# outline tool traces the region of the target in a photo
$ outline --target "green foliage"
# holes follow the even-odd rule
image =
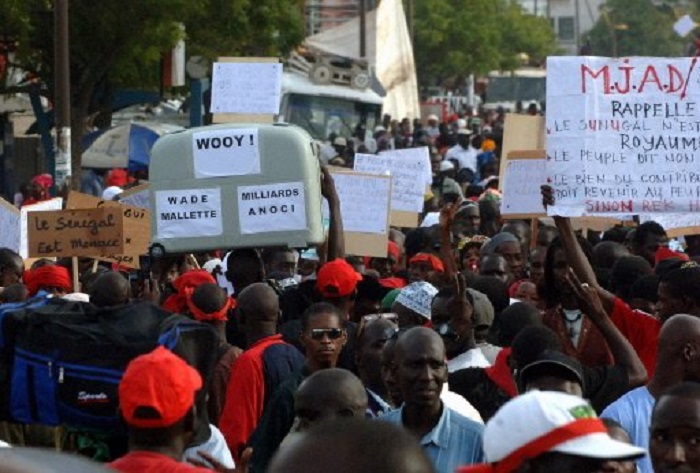
[[[532,61],[540,61],[556,50],[555,35],[546,19],[526,14],[518,4],[511,0],[416,0],[414,19],[414,49],[418,74],[423,84],[451,76],[465,76],[472,73],[481,74],[497,69],[510,70],[517,68],[521,63],[517,56],[525,52]]]
[[[590,42],[592,53],[597,56],[677,56],[683,53],[684,41],[676,35],[673,29],[673,24],[676,20],[673,9],[656,7],[648,0],[607,0],[601,9],[602,14],[600,18],[588,34],[586,40]]]

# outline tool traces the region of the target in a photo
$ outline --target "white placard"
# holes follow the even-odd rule
[[[119,202],[136,207],[142,208],[150,211],[150,196],[148,188],[143,190],[124,197],[119,197]]]
[[[279,114],[281,91],[282,63],[247,63],[224,62],[213,64],[211,107],[211,113],[266,114]]]
[[[194,173],[196,178],[207,178],[256,174],[261,173],[258,132],[258,128],[228,128],[224,129],[197,132],[192,134],[192,138]]]
[[[387,176],[370,176],[351,173],[333,173],[332,175],[339,198],[344,232],[357,232],[383,235],[387,234],[389,223],[389,209],[391,194],[391,178]]]
[[[617,215],[697,212],[700,208],[700,88],[698,84],[700,66],[696,58],[637,58],[549,57],[547,64],[547,177],[554,188],[557,205],[547,209],[550,215],[575,216],[609,214]]]
[[[674,30],[680,37],[684,37],[688,35],[696,26],[696,24],[690,15],[686,14],[676,21],[673,26]]]
[[[241,234],[254,234],[268,232],[303,230],[307,229],[305,202],[305,191],[303,182],[293,182],[266,185],[238,186],[238,209]]]
[[[504,173],[503,192],[503,198],[501,204],[501,215],[535,215],[544,213],[540,186],[546,183],[546,159],[509,159]]]
[[[21,231],[20,218],[20,210],[4,200],[0,198],[0,247],[8,248],[18,253],[20,252],[20,237]]]
[[[221,192],[219,188],[209,189],[169,190],[155,192],[155,207],[157,226],[157,237],[162,238],[184,238],[218,236],[223,234],[221,196]]]
[[[425,170],[425,156],[421,153],[408,153],[403,155],[395,153],[383,153],[379,155],[355,154],[354,170],[358,172],[365,172],[370,174],[391,175],[392,179],[392,187],[391,210],[395,211],[422,212],[424,204],[424,196],[427,184]],[[428,168],[430,163],[428,158]]]
[[[20,249],[19,253],[22,258],[28,258],[28,233],[27,224],[28,220],[27,216],[28,212],[37,211],[42,211],[61,210],[63,206],[63,200],[60,196],[52,199],[40,202],[36,204],[28,205],[21,208],[21,217],[20,240]]]
[[[381,155],[388,155],[394,157],[400,162],[412,163],[411,166],[415,166],[415,163],[419,163],[425,179],[425,186],[431,186],[433,177],[432,172],[430,155],[430,151],[428,147],[419,147],[415,148],[409,148],[394,150],[388,150],[378,153]]]

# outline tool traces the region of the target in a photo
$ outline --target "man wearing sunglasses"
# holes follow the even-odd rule
[[[272,457],[285,437],[290,431],[293,425],[295,416],[294,407],[294,396],[300,385],[307,377],[318,371],[336,367],[341,352],[347,341],[347,334],[345,330],[345,317],[337,307],[328,303],[321,302],[311,305],[304,313],[301,320],[302,330],[298,338],[306,356],[303,368],[294,373],[290,379],[279,386],[267,406],[258,427],[251,437],[250,443],[253,447],[253,455],[250,469],[250,473],[265,472]]]

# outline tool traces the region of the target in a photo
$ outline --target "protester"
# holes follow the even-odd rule
[[[480,274],[481,251],[480,250],[482,245],[489,240],[488,238],[480,235],[476,235],[472,237],[465,237],[460,240],[457,247],[458,257],[457,261],[459,269],[476,274]]]
[[[253,454],[251,467],[253,472],[266,470],[270,460],[282,441],[292,428],[294,421],[294,396],[301,383],[310,375],[319,371],[336,367],[341,352],[347,341],[347,334],[344,328],[345,318],[336,306],[328,303],[318,303],[309,307],[302,317],[301,323],[302,331],[299,338],[305,353],[305,363],[295,370],[288,379],[276,388],[265,408],[263,415],[251,439]]]
[[[461,169],[464,168],[471,170],[475,175],[477,172],[477,160],[478,150],[472,147],[470,139],[472,132],[466,128],[460,128],[457,132],[457,144],[448,150],[445,156],[446,160],[454,159],[458,161]]]
[[[129,454],[109,464],[115,470],[127,473],[138,473],[152,471],[190,472],[205,472],[211,470],[180,463],[181,458],[194,430],[194,413],[193,409],[196,392],[202,388],[202,380],[197,371],[181,359],[164,348],[160,347],[148,354],[135,358],[128,366],[119,385],[119,401],[120,411],[129,430]]]
[[[238,296],[238,317],[245,333],[248,347],[233,364],[227,388],[226,398],[219,423],[235,461],[239,461],[250,436],[256,427],[271,396],[270,389],[279,385],[291,377],[293,372],[301,368],[304,359],[296,348],[284,342],[281,335],[277,334],[279,315],[279,307],[278,296],[271,287],[263,283],[254,283],[245,288]]]
[[[459,239],[471,237],[474,237],[479,234],[481,222],[479,206],[475,203],[470,201],[466,201],[461,204],[461,206],[455,215],[452,225],[452,230],[454,237]],[[484,243],[489,238],[482,236],[483,241],[480,243]]]
[[[356,362],[358,369],[358,374],[367,392],[368,400],[368,406],[367,413],[369,417],[376,417],[387,412],[392,409],[391,402],[386,384],[382,376],[381,361],[382,352],[386,343],[398,330],[397,323],[379,313],[377,317],[367,316],[363,319],[364,324],[358,332],[356,358]]]
[[[71,292],[73,290],[70,272],[65,268],[52,263],[24,272],[24,282],[28,289],[29,297],[33,297],[42,291],[48,295],[60,297]]]
[[[650,221],[643,223],[635,229],[634,233],[631,239],[631,247],[632,253],[644,258],[652,267],[655,263],[655,255],[660,246],[667,246],[668,242],[668,238],[666,233],[662,226],[655,222]]]
[[[649,452],[655,473],[700,471],[700,447],[696,440],[700,434],[700,385],[696,382],[684,382],[663,392],[657,401],[652,413]]]
[[[24,263],[20,255],[14,251],[8,248],[0,248],[0,287],[7,287],[13,284],[20,283],[24,272]]]
[[[484,245],[481,250],[482,255],[498,254],[506,258],[512,279],[511,282],[515,282],[524,276],[524,265],[520,241],[513,234],[505,232],[501,232],[492,237],[491,240]]]
[[[299,254],[296,250],[288,248],[266,248],[262,253],[262,259],[265,266],[265,272],[269,277],[276,276],[277,279],[295,278],[297,275],[297,270],[299,258]]]
[[[496,278],[506,284],[513,282],[513,277],[507,262],[505,258],[498,254],[482,254],[479,269],[479,274],[483,276],[491,276]]]
[[[686,381],[700,382],[700,352],[697,348],[700,344],[700,318],[683,314],[671,317],[663,326],[658,341],[658,349],[657,368],[647,385],[631,391],[603,410],[602,416],[611,418],[619,422],[630,435],[634,444],[643,447],[649,444],[649,428],[654,404],[664,390]],[[650,459],[646,457],[638,463],[641,473],[653,473]]]
[[[344,419],[340,421],[331,421],[312,428],[282,446],[270,465],[269,473],[326,473],[330,471],[338,473],[376,472],[387,473],[435,473],[431,462],[410,433],[387,423],[375,423],[354,419]]]
[[[511,400],[487,423],[484,433],[484,448],[486,460],[491,464],[458,469],[459,473],[505,473],[525,471],[535,473],[566,472],[588,472],[601,471],[605,462],[611,460],[628,460],[638,458],[646,453],[644,449],[635,447],[611,438],[602,420],[596,418],[595,412],[586,401],[578,397],[562,393],[533,391]]]
[[[502,226],[501,232],[510,233],[518,239],[521,247],[521,255],[527,255],[530,249],[531,232],[530,227],[524,220],[511,220]]]
[[[439,257],[430,253],[418,253],[409,260],[408,271],[408,278],[411,283],[422,282],[435,283],[438,273],[444,273],[445,269],[443,264]]]
[[[88,294],[92,304],[101,308],[110,308],[130,303],[131,297],[131,288],[129,282],[121,273],[115,272],[106,272],[99,275],[90,286]]]
[[[482,426],[454,412],[440,400],[440,394],[447,377],[446,354],[441,338],[432,330],[422,327],[416,327],[403,334],[396,343],[396,351],[394,367],[394,375],[404,403],[400,408],[385,415],[379,419],[402,426],[416,435],[426,452],[433,462],[437,473],[452,473],[458,465],[478,463],[483,460],[482,443]]]
[[[401,289],[392,306],[392,311],[398,315],[398,319],[399,327],[407,329],[413,327],[427,325],[431,319],[431,306],[432,300],[438,292],[436,288],[427,282],[415,282]]]

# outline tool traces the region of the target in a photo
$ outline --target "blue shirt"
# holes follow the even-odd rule
[[[467,418],[448,408],[443,404],[442,414],[436,426],[421,439],[420,443],[426,453],[431,460],[437,473],[453,473],[460,466],[470,465],[485,462],[482,445],[483,437],[483,426]],[[402,419],[403,407],[390,412],[378,419],[399,425],[403,425]]]

